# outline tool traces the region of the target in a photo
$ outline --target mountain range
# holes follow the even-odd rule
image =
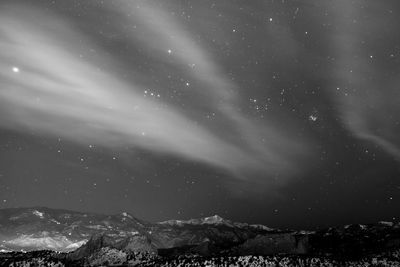
[[[170,257],[185,254],[197,254],[205,256],[226,255],[272,255],[279,254],[302,255],[317,255],[350,256],[365,255],[400,248],[400,223],[384,222],[361,225],[357,224],[331,228],[315,231],[297,231],[273,229],[263,225],[259,225],[233,222],[216,215],[209,217],[187,220],[172,220],[154,223],[141,220],[126,212],[114,215],[87,213],[41,207],[25,208],[0,209],[0,251],[23,251],[50,250],[62,252],[67,252],[68,258],[75,260],[86,258],[97,253],[104,253],[104,248],[111,249],[115,252],[137,252]]]

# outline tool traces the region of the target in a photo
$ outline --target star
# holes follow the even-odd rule
[[[314,122],[319,118],[315,115],[310,115],[309,117],[309,121],[310,120]]]
[[[20,69],[19,68],[14,66],[13,68],[12,66],[12,71],[15,73],[19,73],[20,71]]]

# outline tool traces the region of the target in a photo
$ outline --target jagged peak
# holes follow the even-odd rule
[[[205,217],[201,219],[203,222],[216,223],[224,222],[226,220],[224,219],[220,216],[218,215],[212,215],[214,216],[206,217]]]
[[[36,209],[32,211],[33,214],[42,219],[44,218],[44,214],[46,213],[36,210]]]

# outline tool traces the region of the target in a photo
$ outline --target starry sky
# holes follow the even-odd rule
[[[111,214],[126,211],[146,220],[186,219],[217,214],[228,219],[283,228],[306,229],[351,223],[367,223],[382,220],[399,221],[400,191],[400,54],[400,3],[396,0],[253,0],[187,0],[29,1],[1,0],[0,5],[0,207],[43,206]]]

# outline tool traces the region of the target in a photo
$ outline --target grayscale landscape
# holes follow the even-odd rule
[[[400,266],[400,104],[400,0],[54,0],[0,0],[0,266],[243,266],[377,266]]]

